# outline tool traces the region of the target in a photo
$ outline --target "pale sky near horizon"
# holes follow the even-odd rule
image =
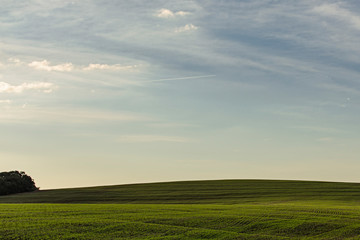
[[[360,123],[360,2],[353,0],[334,1],[314,0],[293,1],[247,0],[210,1],[200,0],[173,1],[59,0],[24,0],[12,1],[0,0],[0,171],[21,170],[32,176],[40,189],[147,182],[202,179],[291,179],[360,182]]]

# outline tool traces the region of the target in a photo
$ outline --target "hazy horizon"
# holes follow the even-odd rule
[[[218,1],[189,0],[185,1],[114,1],[21,0],[3,2],[0,17],[0,127],[0,171],[21,170],[32,176],[41,189],[200,179],[275,179],[359,182],[360,128],[359,122],[360,84],[360,4],[355,0],[335,1],[306,0],[293,2],[264,0]]]

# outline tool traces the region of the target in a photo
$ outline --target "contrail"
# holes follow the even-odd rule
[[[202,78],[213,77],[217,75],[204,75],[202,76],[196,76],[184,77],[174,78],[160,79],[156,80],[144,81],[143,83],[157,82],[168,81],[184,80],[191,79],[195,79]]]

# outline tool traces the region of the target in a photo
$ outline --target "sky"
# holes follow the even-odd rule
[[[218,1],[196,0],[169,1],[65,0],[0,0],[0,171],[21,170],[30,175],[41,189],[200,179],[287,179],[360,182],[360,134],[360,3],[355,0],[314,0],[292,1],[262,0],[234,0]]]

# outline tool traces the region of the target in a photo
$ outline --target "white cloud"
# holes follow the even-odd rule
[[[45,93],[49,93],[53,91],[56,87],[51,83],[44,82],[40,82],[24,83],[20,85],[12,85],[8,83],[4,82],[0,82],[0,93],[21,93],[26,90],[37,90],[41,91]]]
[[[190,14],[189,12],[181,11],[174,12],[168,9],[163,8],[159,10],[158,11],[156,15],[157,17],[162,18],[171,18],[177,16],[184,16]]]
[[[150,119],[148,117],[133,113],[129,113],[123,112],[122,113],[106,111],[94,110],[88,109],[80,110],[72,109],[74,110],[68,109],[70,110],[60,110],[59,112],[55,111],[47,111],[46,114],[51,115],[54,117],[59,116],[57,117],[64,118],[71,117],[74,121],[78,122],[95,121],[120,121],[129,122],[146,121]]]
[[[75,68],[74,67],[72,63],[66,63],[55,65],[50,65],[50,62],[46,61],[48,60],[44,60],[42,61],[34,61],[28,64],[28,66],[34,68],[38,70],[52,71],[56,71],[65,72],[71,71]]]
[[[185,16],[191,14],[188,12],[183,11],[179,11],[174,14],[180,16]]]
[[[163,18],[167,18],[174,17],[175,15],[171,10],[165,9],[160,9],[157,14],[158,17]]]
[[[330,137],[322,137],[324,138],[320,138],[316,139],[316,141],[321,142],[332,142],[334,139]]]
[[[148,124],[149,127],[154,128],[184,128],[191,127],[195,127],[197,126],[192,124],[178,123],[151,123],[153,124]]]
[[[0,100],[0,105],[1,103],[10,104],[12,101],[8,99],[7,99],[5,100]]]
[[[341,85],[334,83],[322,83],[317,85],[319,86],[317,87],[323,88],[334,91],[344,92],[349,94],[353,94],[360,95],[360,90],[356,89],[352,87],[348,87],[343,85]]]
[[[341,7],[337,4],[324,4],[313,8],[313,11],[322,15],[328,16],[332,16],[338,19],[349,22],[350,23],[356,28],[360,30],[360,16],[356,15],[350,11],[346,9]]]
[[[20,64],[22,64],[22,61],[20,59],[16,58],[10,58],[9,57],[8,62],[19,65]]]
[[[186,24],[185,26],[178,28],[174,31],[177,33],[189,31],[197,30],[198,28],[198,27],[192,24]]]
[[[116,71],[127,70],[131,70],[136,68],[140,65],[129,65],[113,64],[111,65],[107,64],[91,63],[87,66],[75,65],[74,64],[70,62],[68,63],[64,63],[56,65],[51,65],[50,61],[46,60],[38,61],[33,61],[29,63],[24,62],[19,59],[15,58],[9,58],[8,61],[10,65],[26,65],[37,70],[49,71],[68,72],[75,70],[82,70],[86,71],[93,70],[111,70]],[[5,67],[8,65],[2,64],[0,61],[0,67]]]
[[[133,143],[141,143],[160,142],[176,142],[180,143],[185,142],[189,142],[189,139],[181,137],[172,136],[152,135],[123,135],[125,136],[120,136],[118,139],[118,141],[122,142]]]
[[[295,129],[311,132],[328,133],[342,133],[344,132],[340,129],[334,128],[328,128],[320,126],[293,126],[288,128]]]
[[[182,77],[174,78],[158,79],[154,80],[144,81],[144,83],[156,82],[171,81],[185,80],[192,79],[207,78],[211,77],[215,77],[217,75],[204,75],[200,76],[196,76]]]
[[[137,65],[130,65],[126,66],[118,64],[111,65],[103,64],[89,64],[88,66],[83,68],[83,70],[129,70],[133,69],[137,67]]]
[[[89,109],[67,108],[48,108],[25,104],[16,106],[6,109],[2,109],[0,116],[0,122],[24,122],[26,125],[29,121],[39,123],[54,123],[77,124],[88,124],[95,123],[97,124],[107,122],[132,122],[153,121],[150,117],[136,113],[128,112],[117,112]]]

